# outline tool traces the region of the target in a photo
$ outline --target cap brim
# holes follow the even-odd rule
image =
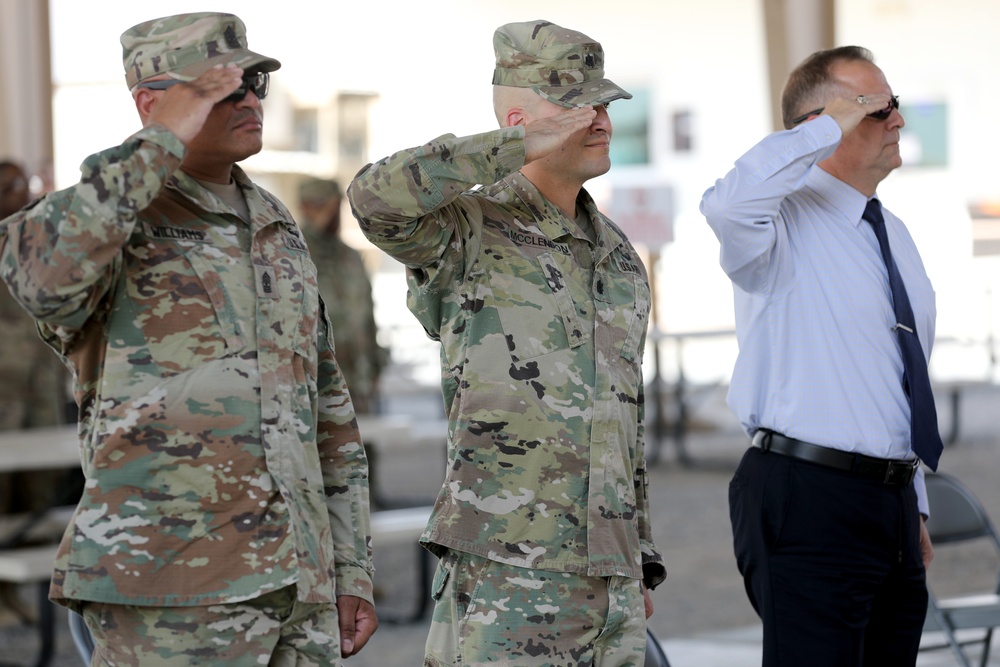
[[[620,99],[631,99],[633,95],[608,79],[601,79],[570,86],[535,86],[531,88],[548,100],[558,105],[569,108],[591,106],[608,103]]]
[[[183,81],[191,81],[197,78],[217,65],[235,64],[243,69],[264,72],[273,72],[281,67],[281,63],[277,60],[246,49],[230,52],[215,57],[207,59],[181,69],[165,72],[169,77]]]

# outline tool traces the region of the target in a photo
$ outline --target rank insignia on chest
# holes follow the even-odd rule
[[[277,299],[278,295],[276,280],[276,274],[274,268],[270,266],[255,265],[255,269],[258,288],[257,292],[259,297]]]

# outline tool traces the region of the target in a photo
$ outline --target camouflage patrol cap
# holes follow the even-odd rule
[[[579,32],[561,27],[548,21],[534,21],[506,24],[495,31],[493,41],[496,58],[493,85],[530,88],[555,104],[569,108],[608,103],[617,99],[630,99],[632,95],[604,77],[604,53],[600,43]]]
[[[123,49],[123,60],[127,83],[130,88],[150,77],[166,74],[172,78],[184,81],[193,80],[216,65],[233,63],[246,70],[269,72],[279,69],[281,62],[248,50],[245,24],[235,14],[204,12],[175,15],[147,21],[134,26],[123,33],[120,39]]]
[[[301,182],[298,188],[298,194],[300,202],[310,202],[317,203],[324,202],[330,199],[338,198],[342,198],[342,192],[338,182],[331,179],[309,178]]]

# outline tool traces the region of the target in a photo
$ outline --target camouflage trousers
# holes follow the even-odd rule
[[[96,646],[91,667],[141,666],[146,667],[183,667],[195,665],[237,667],[311,667],[340,665],[340,637],[336,605],[303,603],[296,600],[296,586],[290,586],[245,602],[202,606],[178,607],[143,607],[84,601],[80,610],[94,638]]]
[[[471,667],[504,665],[522,667],[640,667],[644,665],[646,621],[640,580],[621,577],[589,577],[573,573],[555,572],[519,568],[461,552],[450,551],[439,562],[434,581],[435,607],[426,645],[424,667]]]

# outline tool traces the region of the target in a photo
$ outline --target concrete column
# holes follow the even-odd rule
[[[0,0],[0,79],[3,83],[3,92],[0,96],[0,159],[7,158],[22,163],[31,174],[49,166],[53,158],[52,91],[48,2],[37,0]]]
[[[762,0],[764,13],[772,111],[772,123],[775,130],[782,129],[780,102],[781,93],[787,76],[796,65],[813,52],[835,47],[835,0]]]

